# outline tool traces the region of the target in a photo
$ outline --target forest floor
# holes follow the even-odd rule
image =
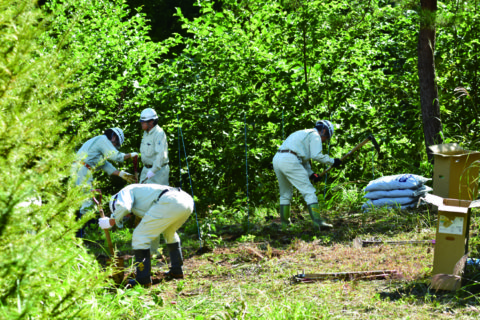
[[[435,236],[434,229],[425,225],[425,219],[417,219],[419,215],[429,214],[420,211],[413,213],[400,213],[398,217],[384,215],[354,218],[347,220],[338,219],[333,222],[336,228],[332,231],[313,232],[309,219],[299,219],[290,227],[282,232],[278,218],[256,226],[251,237],[242,237],[244,233],[241,225],[224,226],[216,233],[220,241],[214,246],[201,248],[192,240],[183,241],[185,280],[160,281],[162,272],[168,271],[168,255],[161,251],[152,262],[152,276],[154,284],[151,289],[134,289],[148,291],[147,297],[159,307],[157,317],[204,319],[245,319],[250,318],[283,319],[305,318],[320,319],[383,319],[387,317],[407,319],[429,319],[433,317],[474,319],[480,317],[480,308],[477,294],[478,288],[467,285],[456,292],[432,290],[430,286],[434,247],[432,243],[414,244],[391,244],[386,242],[364,247],[355,246],[352,239],[375,240],[432,240]],[[125,277],[133,276],[131,250],[118,253],[125,256]],[[381,231],[380,216],[396,224],[399,230],[394,232]],[[299,274],[320,274],[326,279],[307,282],[300,281]],[[374,276],[371,271],[387,271],[382,277]],[[361,232],[347,233],[352,227]],[[409,228],[404,228],[407,221],[412,222]]]

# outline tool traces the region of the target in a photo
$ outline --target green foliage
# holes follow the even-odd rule
[[[419,106],[416,49],[420,19],[418,3],[406,0],[395,6],[389,1],[234,1],[198,1],[200,17],[188,20],[180,9],[176,15],[188,37],[175,34],[159,43],[150,42],[147,18],[152,12],[130,12],[124,1],[60,0],[46,1],[42,12],[29,1],[0,0],[0,109],[2,113],[0,120],[0,251],[0,313],[3,318],[60,318],[105,317],[138,318],[155,309],[156,314],[181,317],[201,308],[205,298],[193,307],[174,308],[156,290],[145,296],[143,288],[130,291],[103,291],[104,277],[96,263],[75,240],[74,231],[79,225],[72,217],[83,197],[68,181],[75,147],[111,126],[121,126],[126,132],[125,150],[138,150],[142,133],[137,124],[141,109],[153,106],[160,115],[160,124],[168,135],[172,185],[182,184],[184,190],[193,189],[205,244],[213,247],[225,244],[220,232],[226,224],[238,224],[231,236],[245,235],[245,218],[254,222],[241,242],[270,238],[262,227],[262,208],[274,208],[278,198],[277,183],[270,162],[283,139],[295,130],[312,127],[315,120],[326,117],[336,124],[336,134],[330,146],[325,145],[325,152],[337,157],[345,154],[372,132],[381,144],[382,160],[367,145],[350,158],[341,170],[334,170],[317,190],[325,193],[323,207],[326,218],[342,220],[344,233],[321,234],[317,238],[328,245],[351,239],[362,232],[392,235],[412,226],[421,231],[433,222],[395,212],[358,213],[363,187],[374,176],[407,172],[429,176],[433,168],[426,160]],[[460,142],[473,149],[478,146],[478,2],[442,2],[437,13],[437,70],[445,141]],[[330,312],[312,304],[293,301],[288,306],[273,304],[261,314],[274,317],[302,317]],[[231,302],[219,315],[231,317],[248,314],[245,299]],[[119,190],[124,182],[100,175],[96,184],[107,195]],[[311,224],[308,220],[290,227],[287,232],[300,233]],[[191,284],[187,280],[174,286],[175,294],[185,293]],[[184,233],[194,238],[197,225],[190,218]],[[296,213],[304,211],[302,196],[295,192]],[[128,243],[128,230],[113,235],[118,242]],[[466,91],[458,100],[453,94],[458,86]],[[309,241],[318,236],[303,232],[299,237]],[[37,198],[42,200],[41,207],[28,202]],[[216,288],[210,283],[209,294],[215,295]],[[180,48],[185,49],[173,58],[171,54]],[[325,168],[314,163],[316,172]],[[398,224],[393,230],[389,220]],[[478,248],[478,238],[471,241]]]
[[[72,76],[78,68],[77,62],[63,49],[69,44],[65,38],[54,47],[48,40],[40,41],[54,17],[42,14],[35,6],[33,1],[0,1],[0,28],[2,32],[0,39],[0,108],[2,115],[0,119],[0,181],[0,301],[0,314],[3,319],[47,319],[88,318],[89,314],[82,303],[91,298],[92,290],[105,280],[98,266],[79,244],[74,235],[78,225],[74,218],[74,212],[82,197],[76,189],[69,188],[67,182],[73,158],[73,147],[75,140],[65,134],[66,125],[71,114],[65,112],[65,108],[75,96],[82,79],[73,80]]]
[[[191,21],[179,8],[175,18],[182,23],[186,37],[175,34],[156,44],[149,40],[150,27],[146,18],[166,2],[153,2],[137,13],[139,2],[131,1],[132,11],[119,1],[104,2],[84,1],[48,1],[45,6],[58,16],[49,35],[56,42],[64,41],[57,35],[67,31],[67,22],[81,21],[68,29],[71,50],[81,66],[76,76],[87,80],[81,85],[86,92],[69,106],[81,112],[70,124],[73,132],[83,125],[91,127],[90,137],[113,125],[123,127],[126,133],[125,150],[138,150],[141,134],[137,124],[139,112],[145,107],[154,107],[161,115],[160,124],[167,134],[171,167],[171,184],[193,189],[200,216],[206,215],[209,207],[234,206],[239,212],[248,210],[248,205],[263,206],[277,202],[277,182],[271,166],[271,160],[283,139],[297,129],[311,128],[315,120],[326,117],[336,124],[336,134],[326,153],[338,157],[346,153],[372,132],[381,144],[383,158],[373,158],[365,147],[340,170],[331,173],[327,185],[371,180],[373,176],[409,172],[429,176],[432,168],[427,166],[418,94],[418,81],[416,60],[417,34],[420,21],[417,2],[403,1],[396,5],[386,1],[331,1],[327,4],[317,1],[282,1],[265,3],[228,0],[219,5],[211,1],[200,1],[195,9],[180,6],[190,13],[198,9],[201,16]],[[437,64],[445,141],[459,141],[474,147],[476,141],[476,84],[469,86],[459,79],[475,79],[476,55],[475,3],[454,4],[447,2],[440,5],[437,14],[438,23]],[[122,180],[100,176],[98,185],[106,194],[115,192],[124,185]],[[460,81],[471,94],[456,101],[451,93]],[[171,48],[185,48],[174,59],[169,54]],[[455,45],[458,58],[449,50]],[[465,74],[459,76],[458,67],[464,68]],[[315,164],[315,170],[322,171],[325,167]],[[129,163],[124,169],[132,170]]]
[[[480,4],[478,1],[459,3],[449,1],[444,3],[440,7],[441,16],[437,29],[436,60],[439,88],[439,98],[443,104],[442,113],[445,133],[454,142],[465,144],[468,149],[478,149],[480,141],[478,133],[479,114],[478,109],[480,95],[478,74],[479,70],[479,55],[480,45],[479,40],[480,28],[478,24]],[[459,87],[464,88],[465,95],[460,91],[454,90]]]
[[[255,235],[249,234],[244,234],[246,235],[242,235],[238,240],[238,242],[243,243],[250,242],[254,242],[254,241],[256,237]]]
[[[371,180],[373,164],[376,175],[410,172],[430,176],[431,169],[427,168],[418,94],[418,81],[416,61],[416,38],[419,22],[418,6],[405,2],[393,7],[389,2],[335,1],[325,4],[316,1],[259,3],[228,0],[219,6],[210,1],[199,2],[200,17],[189,21],[178,8],[176,19],[181,21],[188,38],[175,34],[160,43],[152,43],[148,37],[149,27],[145,19],[152,11],[134,14],[118,1],[106,3],[89,1],[48,2],[46,6],[60,16],[54,30],[66,30],[65,24],[73,11],[81,24],[69,29],[75,40],[71,46],[82,65],[81,76],[89,79],[83,86],[87,93],[73,103],[71,109],[79,109],[82,115],[72,123],[74,129],[85,123],[95,128],[90,136],[116,124],[125,130],[127,138],[124,148],[138,150],[141,132],[136,124],[139,112],[146,106],[154,107],[161,115],[160,124],[168,135],[172,185],[180,185],[188,191],[191,181],[200,215],[205,215],[208,206],[233,206],[242,210],[247,210],[246,196],[252,206],[264,206],[277,201],[277,184],[271,165],[271,160],[282,140],[295,130],[312,127],[314,120],[327,117],[337,125],[336,135],[327,152],[336,157],[345,154],[372,132],[382,145],[383,159],[372,159],[365,148],[349,160],[342,172],[333,172],[327,184]],[[121,180],[102,177],[99,186],[107,193],[117,191],[123,184]],[[442,21],[456,21],[446,11],[453,9],[444,5],[438,13]],[[447,142],[464,125],[446,125]],[[186,48],[173,59],[165,59],[167,52],[178,45]],[[441,105],[449,120],[460,121],[450,107]],[[316,170],[321,171],[323,167],[315,165]]]
[[[149,28],[146,24],[144,14],[137,12],[128,19],[129,11],[124,1],[93,1],[89,0],[75,1],[53,1],[46,1],[45,9],[55,13],[56,17],[48,34],[52,41],[58,43],[63,40],[57,34],[67,34],[70,40],[69,46],[70,54],[76,59],[80,68],[76,70],[76,79],[82,79],[82,94],[69,105],[69,110],[76,110],[76,116],[72,118],[69,129],[72,134],[76,134],[79,128],[89,127],[89,136],[82,135],[82,143],[89,138],[102,133],[107,129],[115,126],[123,129],[125,133],[125,142],[123,146],[125,152],[138,151],[142,135],[138,121],[141,110],[152,105],[156,98],[162,95],[157,86],[162,76],[157,67],[158,57],[168,51],[168,47],[158,45],[150,41],[148,34]],[[124,184],[123,180],[99,175],[96,188],[101,188],[104,193],[116,193]],[[118,168],[133,171],[132,167]]]
[[[194,36],[184,40],[186,49],[174,62],[164,64],[164,80],[171,90],[166,95],[175,106],[185,135],[186,149],[199,206],[227,204],[232,205],[239,190],[246,192],[247,159],[250,199],[256,206],[277,201],[275,176],[270,168],[271,160],[284,137],[298,129],[311,128],[315,120],[329,117],[337,126],[334,143],[328,152],[335,156],[342,156],[372,132],[383,145],[385,160],[377,165],[382,175],[405,170],[405,163],[395,164],[394,159],[408,159],[407,168],[418,173],[419,164],[424,161],[422,132],[417,101],[412,100],[407,92],[416,91],[417,83],[415,72],[402,70],[402,61],[415,57],[415,44],[404,40],[413,38],[416,31],[416,15],[403,15],[392,7],[362,2],[350,2],[348,7],[343,1],[331,2],[327,5],[312,1],[283,5],[279,2],[268,3],[225,1],[221,11],[216,11],[211,1],[201,2],[201,17],[190,22],[178,12],[186,29]],[[340,175],[340,183],[370,176],[364,158],[358,157]],[[402,31],[399,33],[393,23],[399,16],[403,18],[399,24]]]
[[[143,14],[138,13],[130,19],[126,19],[128,12],[126,5],[121,1],[102,2],[85,0],[81,1],[54,1],[46,2],[45,8],[56,13],[57,18],[52,27],[50,35],[55,37],[56,33],[67,32],[72,39],[69,49],[78,61],[82,68],[77,75],[85,79],[83,86],[84,92],[81,98],[77,100],[76,108],[80,109],[82,117],[76,120],[76,127],[85,122],[93,126],[100,126],[99,131],[106,127],[118,125],[128,132],[137,129],[131,121],[131,117],[138,117],[141,110],[149,105],[150,101],[157,92],[154,83],[161,77],[156,71],[155,65],[157,56],[165,52],[162,48],[149,41],[147,33],[150,28],[146,26]],[[71,25],[71,14],[78,23]],[[127,143],[134,138],[127,135],[126,139]]]

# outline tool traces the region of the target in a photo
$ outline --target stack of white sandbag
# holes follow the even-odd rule
[[[376,207],[382,207],[406,209],[415,207],[419,198],[429,192],[434,190],[424,184],[431,179],[412,174],[401,174],[399,175],[385,176],[369,182],[366,188],[363,190],[368,193],[363,197],[368,199],[362,206],[363,211]]]

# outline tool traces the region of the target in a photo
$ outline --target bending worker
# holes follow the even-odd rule
[[[103,135],[97,136],[84,143],[77,153],[77,160],[74,167],[76,178],[76,185],[78,186],[85,183],[89,189],[92,189],[93,176],[93,172],[101,169],[109,175],[116,175],[130,183],[136,182],[133,175],[123,171],[118,171],[108,160],[120,162],[138,155],[134,152],[126,154],[122,153],[117,150],[124,141],[124,136],[123,131],[119,128],[112,128],[106,130]],[[77,211],[77,219],[81,218],[93,204],[92,200],[88,198],[82,205],[79,211]],[[83,228],[77,232],[77,236],[83,237]]]
[[[154,183],[164,185],[169,185],[169,165],[167,139],[164,131],[158,125],[158,117],[156,112],[151,108],[146,108],[141,113],[139,121],[144,132],[140,147],[141,159],[144,166],[141,173],[140,180],[141,183]]]
[[[290,203],[293,196],[293,185],[297,188],[305,199],[315,229],[332,228],[332,225],[325,222],[321,217],[315,188],[309,180],[313,182],[318,182],[321,178],[311,170],[310,160],[337,167],[341,166],[341,160],[337,158],[333,159],[326,155],[322,154],[322,142],[325,142],[331,138],[334,132],[333,125],[327,120],[319,120],[316,124],[314,129],[299,130],[291,134],[282,144],[273,159],[273,166],[279,183],[280,201],[280,215],[283,228],[290,222]]]
[[[99,224],[102,229],[107,229],[116,224],[119,227],[123,227],[123,217],[131,213],[143,218],[134,231],[132,238],[132,245],[135,257],[136,273],[136,278],[129,281],[129,285],[133,286],[139,284],[148,287],[152,283],[150,275],[151,269],[151,261],[150,250],[151,242],[161,234],[165,237],[169,253],[171,265],[169,272],[163,274],[166,280],[183,278],[183,259],[181,250],[180,239],[176,231],[183,225],[193,211],[194,203],[191,196],[178,188],[172,188],[167,186],[154,184],[133,184],[124,188],[111,198],[110,204],[111,217],[99,218]]]

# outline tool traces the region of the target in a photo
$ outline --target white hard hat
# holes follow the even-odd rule
[[[124,140],[124,135],[123,130],[117,127],[111,129],[117,136],[119,140],[119,142],[118,140],[120,147],[123,144]]]
[[[151,108],[145,108],[141,113],[139,122],[143,122],[153,120],[159,119],[158,118],[156,111]]]
[[[114,213],[115,209],[115,205],[118,195],[119,194],[115,194],[111,199],[109,203],[109,207],[112,214]]]
[[[331,122],[327,120],[320,120],[316,122],[315,127],[321,130],[324,128],[327,128],[329,136],[327,137],[331,138],[333,136],[334,132],[334,128]]]

